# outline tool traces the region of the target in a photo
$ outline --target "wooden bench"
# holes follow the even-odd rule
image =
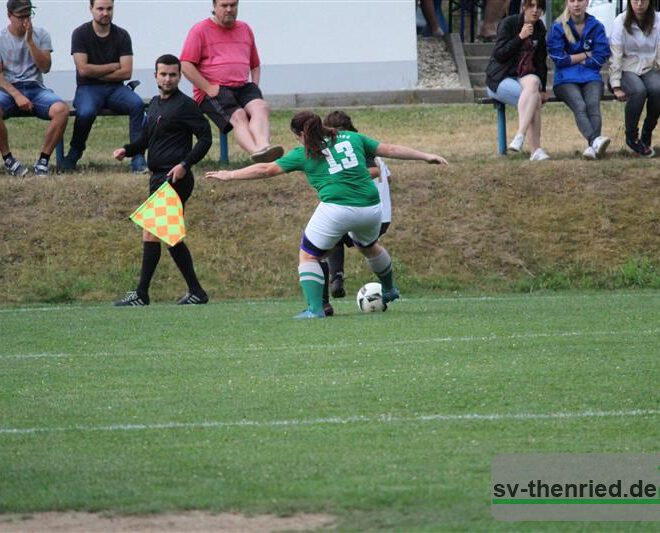
[[[225,165],[229,160],[229,152],[227,134],[220,131],[220,139],[219,162]],[[64,156],[64,142],[62,139],[57,145],[55,150],[56,156],[57,166],[60,167]],[[109,109],[102,109],[97,116],[128,116],[127,114],[117,113]],[[71,117],[75,117],[75,109],[70,107],[69,116]],[[34,116],[28,114],[22,115],[20,116]],[[145,111],[148,104],[149,103],[145,103]]]
[[[507,143],[506,120],[505,103],[490,97],[484,97],[476,100],[478,104],[493,104],[497,112],[497,131],[498,153],[504,156],[507,152]],[[616,97],[612,94],[603,94],[601,101],[607,101],[616,100]],[[563,101],[553,95],[548,99],[546,103],[562,102]]]
[[[228,163],[229,159],[228,139],[226,134],[220,131],[220,146],[219,161],[222,165]],[[64,157],[64,143],[62,139],[57,145],[55,150],[56,154],[57,167],[60,167]],[[102,109],[97,116],[128,116],[127,114],[115,112],[109,109]],[[133,80],[125,84],[133,91],[140,83],[138,80]],[[33,117],[33,114],[21,111],[14,115],[16,117]],[[75,109],[69,102],[69,117],[75,117]],[[144,102],[146,111],[149,102]]]

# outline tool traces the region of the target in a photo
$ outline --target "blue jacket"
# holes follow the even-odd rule
[[[573,22],[570,18],[568,24],[574,35],[576,42],[572,45],[567,39],[561,22],[554,23],[548,36],[548,53],[555,65],[554,76],[554,86],[569,83],[582,84],[593,81],[602,81],[600,70],[607,61],[611,53],[608,39],[603,24],[592,15],[586,14],[585,26],[582,34],[579,38]],[[570,55],[576,54],[589,51],[593,55],[583,63],[571,64]]]

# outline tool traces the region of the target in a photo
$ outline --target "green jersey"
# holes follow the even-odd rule
[[[279,166],[286,172],[303,171],[306,175],[309,183],[317,191],[319,198],[322,202],[348,206],[365,207],[380,204],[379,192],[371,179],[366,163],[366,156],[374,157],[379,142],[359,133],[347,131],[339,131],[334,144],[323,149],[323,158],[315,159],[307,157],[303,146],[293,149],[275,162]]]

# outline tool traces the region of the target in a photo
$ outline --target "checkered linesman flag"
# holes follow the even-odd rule
[[[183,208],[180,198],[170,183],[166,181],[141,205],[128,217],[136,224],[152,234],[170,246],[174,246],[185,237],[185,225],[183,215]]]

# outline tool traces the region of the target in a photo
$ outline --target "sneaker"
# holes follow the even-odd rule
[[[146,306],[150,303],[148,295],[140,295],[135,291],[129,291],[122,299],[114,302],[113,303],[114,306]]]
[[[334,311],[333,306],[329,303],[325,303],[323,307],[323,310],[326,317],[329,317],[334,316]]]
[[[522,149],[524,142],[525,138],[524,134],[520,133],[519,133],[515,135],[508,148],[512,151],[517,153],[522,151]]]
[[[188,292],[177,301],[177,305],[199,305],[208,303],[209,299],[207,294],[202,290],[201,292],[195,293]]]
[[[592,146],[598,158],[602,157],[607,149],[611,141],[610,138],[603,136],[599,136],[592,142]]]
[[[35,163],[33,167],[33,172],[35,176],[49,176],[49,161],[44,158],[39,158]]]
[[[590,159],[593,160],[597,159],[597,153],[594,147],[592,146],[588,146],[581,155],[586,159]]]
[[[256,163],[271,162],[283,156],[284,150],[282,146],[278,145],[270,145],[258,151],[251,154],[252,160]]]
[[[639,155],[643,157],[653,157],[655,154],[654,150],[651,149],[638,138],[633,139],[631,138],[626,138],[626,143],[629,148]]]
[[[12,158],[8,159],[4,161],[5,168],[9,174],[13,176],[20,177],[24,177],[28,173],[28,169],[18,160],[12,157]]]
[[[531,156],[529,161],[541,161],[550,159],[550,156],[541,148],[537,148]]]
[[[138,154],[132,158],[131,163],[131,169],[132,173],[137,174],[144,174],[150,171],[149,170],[145,158],[142,154]]]
[[[395,300],[399,298],[400,296],[400,291],[395,287],[390,288],[392,289],[382,291],[382,300],[384,304],[386,304]]]
[[[342,298],[346,296],[346,291],[345,291],[343,275],[338,273],[333,278],[330,285],[330,291],[333,298]]]
[[[292,318],[297,319],[304,319],[323,318],[326,316],[324,312],[320,311],[319,313],[315,313],[308,309],[306,309]]]

